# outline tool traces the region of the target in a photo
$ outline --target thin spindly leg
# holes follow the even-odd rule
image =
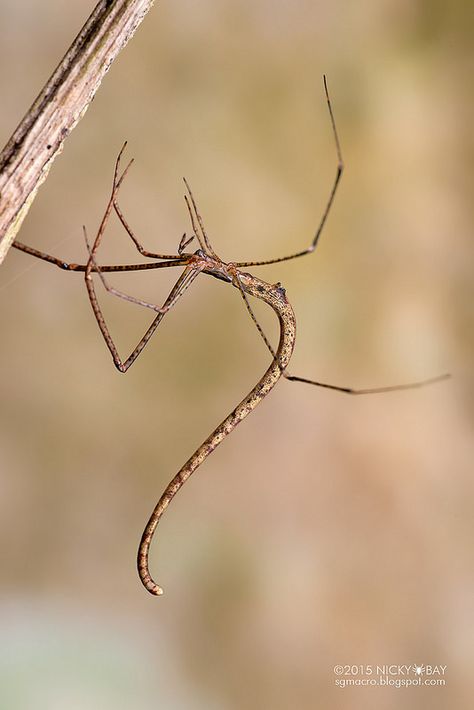
[[[110,217],[110,213],[113,207],[122,224],[138,250],[142,255],[150,258],[170,260],[175,260],[179,258],[180,254],[169,255],[156,253],[145,250],[133,232],[125,218],[117,202],[118,191],[130,168],[133,163],[133,159],[131,159],[119,178],[119,171],[122,155],[127,145],[125,141],[118,155],[115,163],[112,193],[94,243],[92,251],[94,257],[103,235],[105,227]],[[181,246],[185,238],[184,234],[180,242]]]
[[[265,265],[282,262],[303,256],[311,253],[315,250],[333,204],[339,183],[343,173],[344,166],[340,144],[328,90],[326,76],[323,77],[324,87],[336,149],[338,162],[337,165],[336,176],[320,222],[313,239],[311,243],[306,249],[287,256],[283,257],[260,261],[236,262],[235,264],[237,268]]]
[[[187,246],[194,240],[195,236],[194,234],[189,237],[186,236],[185,232],[182,237],[178,246],[178,253],[179,255],[183,254],[184,251]]]
[[[115,195],[113,199],[113,205],[116,213],[120,221],[141,255],[148,258],[159,259],[176,259],[177,255],[169,255],[156,253],[145,249],[135,235],[124,216],[117,202],[117,191],[115,191]],[[115,168],[114,181],[116,180],[118,173],[122,154],[126,148],[127,142],[125,142],[117,158]],[[178,254],[179,256],[184,248],[182,244],[186,245],[190,243],[193,237],[186,241],[186,235],[184,234],[180,242],[180,246],[181,252],[178,248]],[[120,181],[121,182],[133,161],[132,159],[126,169]]]
[[[124,216],[122,211],[118,204],[116,198],[114,201],[114,209],[120,221],[134,244],[141,255],[147,258],[160,259],[166,259],[173,260],[177,258],[177,255],[172,255],[160,254],[146,250],[138,240]],[[181,255],[185,247],[193,240],[194,235],[188,238],[183,233],[178,249],[178,256]]]
[[[184,234],[177,255],[161,255],[145,251],[131,230],[118,206],[114,205],[120,220],[141,254],[153,258],[171,260],[164,264],[106,265],[100,267],[102,272],[111,272],[143,270],[161,268],[165,266],[186,265],[186,258],[181,256],[183,250],[190,242],[192,238],[186,239]],[[35,257],[55,265],[64,270],[73,271],[96,271],[97,267],[95,257],[90,264],[82,265],[83,264],[70,263],[17,241],[12,246]],[[117,193],[133,161],[132,159],[118,179],[118,175],[121,158],[127,144],[126,141],[120,151],[115,164],[113,186],[113,196],[109,202],[96,238],[96,251],[109,218],[112,204],[116,202]]]
[[[446,373],[438,376],[419,381],[397,385],[376,388],[358,389],[347,387],[338,386],[291,375],[287,372],[283,372],[283,376],[289,380],[313,385],[324,388],[333,390],[352,395],[361,395],[385,393],[395,391],[412,389],[421,387],[436,383],[449,378],[450,374]]]
[[[30,255],[55,265],[64,270],[75,271],[85,271],[86,265],[81,265],[73,263],[69,263],[64,260],[41,251],[15,240],[11,246]]]
[[[165,314],[174,304],[201,271],[194,266],[187,266],[179,278],[162,307],[158,307],[130,296],[114,289],[107,284],[97,264],[96,255],[105,231],[118,191],[129,168],[130,162],[119,178],[118,173],[120,158],[124,148],[122,148],[115,165],[112,192],[101,222],[95,239],[89,250],[89,258],[85,272],[85,281],[92,308],[100,330],[112,356],[114,363],[119,371],[125,372],[136,359],[148,342]],[[123,362],[111,336],[102,311],[98,301],[92,276],[93,271],[98,272],[107,290],[126,300],[150,307],[157,311],[157,315],[144,335],[127,359]],[[186,265],[187,260],[184,256],[181,261]]]
[[[164,316],[168,312],[198,275],[201,270],[188,266],[179,277],[162,307],[145,302],[113,289],[104,282],[106,289],[115,295],[128,301],[151,308],[158,313],[147,330],[134,349],[125,361],[121,359],[116,346],[111,336],[101,308],[98,301],[92,279],[86,282],[92,308],[100,330],[112,356],[115,365],[120,372],[126,372],[140,354],[151,338]]]
[[[100,265],[100,272],[123,272],[138,271],[171,267],[172,266],[184,266],[187,262],[187,257],[177,255],[173,261],[169,261],[152,263],[130,264],[106,265]],[[21,251],[35,257],[57,266],[63,270],[77,272],[85,272],[87,268],[87,264],[69,263],[62,259],[41,251],[15,240],[12,246]],[[94,260],[92,271],[97,271]]]
[[[219,258],[214,251],[209,241],[204,225],[203,220],[199,212],[192,192],[188,183],[184,177],[183,179],[199,226],[199,231],[197,228],[189,202],[186,195],[185,198],[190,216],[194,232],[204,252],[213,257],[219,260]]]
[[[203,251],[217,258],[210,244],[204,227],[202,218],[198,212],[193,196],[187,181],[183,178],[187,190],[192,202],[197,222],[191,209],[187,196],[185,194],[185,200],[190,216],[194,234],[189,237],[184,233],[180,241],[178,248],[178,256],[183,253],[185,248],[191,243],[196,236]],[[114,208],[119,219],[141,255],[148,258],[163,259],[176,259],[176,255],[168,255],[158,254],[145,249],[136,236],[125,218],[116,198],[114,200]]]
[[[247,310],[251,317],[256,327],[266,346],[274,358],[276,357],[276,353],[265,334],[256,317],[250,305],[249,301],[241,283],[237,272],[234,276],[234,284],[237,286],[246,306]]]
[[[301,377],[292,375],[283,369],[282,376],[290,381],[300,382],[352,395],[359,395],[376,394],[417,388],[432,384],[449,378],[450,374],[446,373],[438,376],[419,381],[397,385],[374,388],[358,389],[330,384]],[[276,357],[275,351],[265,334],[255,315],[240,281],[238,275],[235,275],[235,282],[239,289],[245,303],[247,309],[254,323],[266,346],[274,358]]]
[[[126,293],[111,286],[105,278],[102,272],[102,268],[95,262],[94,256],[91,256],[93,263],[93,271],[98,274],[106,291],[110,294],[132,303],[134,303],[143,307],[149,308],[156,312],[165,313],[170,309],[173,304],[172,303],[165,307],[165,306],[160,307],[156,304],[148,302]],[[91,253],[91,249],[88,240],[86,228],[83,226],[84,237],[89,253]],[[169,262],[165,262],[165,266],[169,266]]]

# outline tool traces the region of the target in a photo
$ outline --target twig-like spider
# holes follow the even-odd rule
[[[149,549],[155,530],[162,515],[177,492],[188,478],[224,439],[266,396],[282,376],[289,380],[302,382],[354,395],[386,392],[417,387],[443,379],[446,375],[418,382],[398,386],[359,390],[320,382],[289,374],[286,369],[293,351],[295,339],[295,316],[286,296],[285,290],[280,283],[271,285],[242,270],[247,267],[272,264],[297,258],[309,254],[315,250],[329,213],[343,172],[343,160],[325,76],[324,87],[337,155],[337,167],[335,179],[321,220],[311,244],[305,249],[287,256],[261,261],[224,263],[211,246],[191,190],[185,180],[186,190],[185,199],[191,222],[193,233],[188,239],[184,234],[175,255],[153,253],[143,247],[130,228],[117,202],[118,192],[132,162],[120,173],[120,162],[125,144],[116,161],[111,195],[94,241],[88,246],[89,258],[86,264],[72,264],[18,242],[13,243],[16,248],[68,271],[85,272],[85,281],[91,305],[100,330],[112,356],[115,365],[120,372],[126,372],[147,344],[163,318],[201,272],[232,284],[238,290],[252,319],[272,356],[272,361],[268,369],[251,391],[206,439],[169,483],[153,511],[142,536],[138,552],[138,571],[144,587],[154,595],[162,595],[162,590],[150,576],[148,561]],[[93,276],[94,272],[98,275],[105,289],[113,295],[153,310],[156,314],[150,326],[126,360],[122,360],[110,333],[97,299]],[[161,307],[122,292],[109,285],[104,274],[110,272],[121,272],[165,268],[181,265],[184,269]],[[97,255],[109,218],[113,209],[141,255],[156,261],[150,263],[98,266]],[[253,313],[248,296],[263,300],[275,311],[280,323],[280,340],[276,351],[272,347]],[[195,237],[200,246],[193,254],[184,251]]]

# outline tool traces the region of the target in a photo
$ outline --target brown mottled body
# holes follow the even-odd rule
[[[231,266],[232,279],[235,286],[239,288],[237,278],[245,293],[263,300],[272,307],[278,317],[280,325],[280,339],[276,354],[269,368],[252,390],[203,443],[193,454],[167,486],[156,506],[143,533],[139,548],[137,561],[140,578],[147,590],[154,595],[162,595],[162,588],[154,582],[150,574],[148,561],[150,545],[159,520],[175,495],[190,476],[247,415],[251,413],[276,384],[282,375],[291,357],[294,347],[296,332],[296,324],[293,310],[286,297],[285,291],[279,284],[271,285],[248,274],[240,272]]]

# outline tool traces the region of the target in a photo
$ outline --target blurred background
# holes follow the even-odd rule
[[[135,162],[121,193],[121,207],[148,249],[172,253],[189,225],[183,198],[183,174],[190,181],[214,247],[225,261],[279,257],[308,246],[327,200],[337,163],[321,81],[326,72],[347,171],[317,252],[302,259],[253,270],[261,279],[283,282],[297,315],[299,333],[290,372],[336,384],[367,388],[421,379],[449,371],[453,379],[425,389],[357,399],[285,380],[217,450],[181,491],[160,525],[151,556],[151,569],[166,592],[160,600],[145,593],[135,573],[136,548],[144,525],[164,486],[201,442],[260,378],[270,358],[235,289],[202,275],[163,322],[149,347],[125,376],[116,371],[93,318],[81,276],[66,273],[12,250],[0,272],[0,478],[1,612],[0,705],[11,710],[141,708],[247,710],[469,707],[472,643],[473,281],[472,275],[473,63],[473,5],[467,1],[369,0],[365,2],[164,0],[156,5],[107,76],[87,114],[67,142],[21,229],[20,240],[71,261],[85,260],[81,224],[94,235],[109,194],[114,160],[125,138]],[[93,8],[94,2],[4,2],[0,6],[0,141],[3,146]],[[446,664],[445,688],[336,688],[334,664]],[[150,314],[101,292],[101,301],[122,355],[127,355],[149,323]],[[116,287],[161,304],[178,273],[172,270],[114,278]],[[115,220],[99,257],[102,263],[135,262],[139,256]],[[268,336],[277,343],[276,318],[257,302],[254,308]]]

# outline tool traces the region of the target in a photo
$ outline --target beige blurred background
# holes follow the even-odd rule
[[[0,272],[0,442],[1,508],[0,706],[14,710],[158,708],[187,710],[465,708],[472,706],[472,516],[473,322],[472,235],[473,3],[393,0],[325,3],[312,1],[161,0],[112,69],[39,194],[22,229],[21,240],[75,262],[85,259],[81,225],[95,231],[109,193],[114,158],[125,138],[136,161],[120,197],[130,223],[150,249],[172,252],[188,226],[181,177],[190,180],[215,248],[225,260],[264,259],[306,247],[318,222],[335,172],[336,159],[322,87],[322,72],[327,74],[347,170],[317,253],[296,261],[254,270],[257,276],[284,284],[297,315],[299,331],[291,372],[339,384],[365,387],[417,380],[450,370],[454,379],[427,389],[355,399],[285,380],[188,482],[163,520],[152,553],[152,570],[166,591],[161,600],[142,590],[135,572],[136,547],[147,518],[166,483],[201,442],[258,380],[270,359],[234,288],[202,276],[164,321],[152,343],[125,377],[115,370],[92,316],[82,279],[12,251]],[[5,143],[92,9],[94,2],[4,2],[0,6],[0,143]],[[446,664],[445,688],[336,688],[334,664]],[[146,327],[150,314],[105,295],[102,300],[122,354],[127,353]],[[177,274],[162,272],[115,278],[116,286],[160,303]],[[136,261],[137,255],[115,221],[101,256],[103,263]],[[278,334],[273,315],[258,304],[254,308],[274,343]]]

